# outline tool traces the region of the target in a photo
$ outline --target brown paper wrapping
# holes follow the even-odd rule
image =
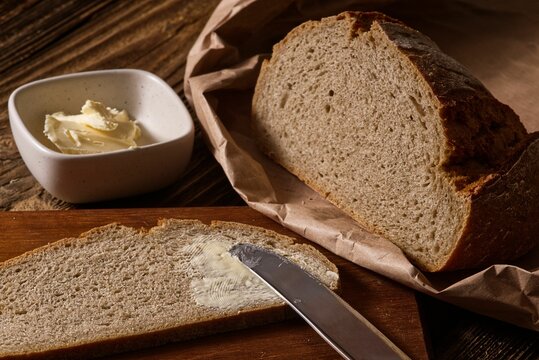
[[[345,10],[377,10],[399,19],[432,37],[442,49],[464,64],[503,102],[513,106],[530,132],[539,129],[539,2],[530,1],[480,0],[444,1],[392,0],[366,1],[223,0],[217,7],[189,54],[185,78],[185,92],[195,109],[213,154],[223,168],[233,187],[248,205],[302,236],[355,263],[419,291],[469,310],[539,331],[539,249],[512,264],[498,264],[481,270],[440,274],[424,273],[410,263],[400,250],[390,242],[366,231],[346,215],[285,170],[260,153],[250,136],[250,103],[262,58],[270,53],[272,45],[281,39],[295,26],[307,20],[333,15]]]

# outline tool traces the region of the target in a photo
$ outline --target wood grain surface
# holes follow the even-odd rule
[[[76,207],[54,198],[44,191],[31,175],[21,159],[11,136],[6,105],[9,94],[20,85],[34,80],[68,73],[101,69],[124,68],[137,68],[152,72],[164,79],[183,99],[183,78],[187,53],[218,1],[213,0],[199,1],[77,1],[50,0],[46,1],[0,1],[0,100],[3,105],[0,115],[0,210],[15,210],[66,209]],[[241,205],[241,200],[231,189],[221,169],[204,144],[197,124],[195,146],[192,160],[183,178],[175,184],[155,193],[133,198],[121,202],[112,202],[85,206],[112,207],[171,206],[179,204],[183,206],[203,205]]]
[[[127,1],[108,0],[96,1],[70,0],[5,0],[0,2],[0,138],[0,210],[56,210],[76,208],[50,196],[36,182],[22,162],[12,138],[7,116],[7,99],[14,89],[27,82],[51,76],[81,71],[114,68],[137,68],[150,71],[161,77],[183,98],[183,77],[187,52],[218,2],[217,0],[171,0],[153,1],[149,0]],[[539,359],[539,334],[477,315],[418,294],[432,346],[432,359]],[[242,205],[242,201],[233,190],[219,166],[205,146],[197,125],[193,158],[185,174],[177,183],[154,193],[117,201],[79,206],[87,208],[122,208]],[[261,352],[258,357],[270,357]],[[64,217],[60,211],[56,218]],[[255,336],[247,331],[246,336]],[[192,352],[189,357],[197,357]]]
[[[94,227],[116,222],[129,226],[149,228],[155,225],[160,218],[199,219],[206,223],[216,220],[234,221],[264,227],[306,241],[259,213],[246,207],[219,207],[215,208],[122,209],[82,210],[59,212],[52,211],[0,213],[0,228],[4,230],[0,236],[0,262],[63,237],[73,237]],[[307,359],[311,358],[328,359],[339,358],[336,352],[299,318],[284,323],[220,335],[215,335],[194,341],[188,341],[159,348],[134,352],[118,357],[124,359],[169,359],[192,358],[248,359],[267,357],[278,359]],[[318,247],[338,267],[341,278],[342,297],[360,312],[402,349],[414,359],[427,359],[427,353],[419,311],[414,292],[392,281],[375,274]]]

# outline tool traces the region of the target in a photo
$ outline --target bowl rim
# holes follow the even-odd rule
[[[148,71],[139,69],[127,68],[119,69],[108,69],[79,72],[60,75],[36,80],[22,85],[15,89],[10,95],[8,101],[8,108],[9,118],[12,125],[17,125],[24,134],[37,149],[48,156],[60,159],[91,158],[109,157],[129,152],[138,151],[142,151],[176,142],[180,140],[194,136],[194,123],[192,117],[183,101],[177,93],[160,77]],[[114,73],[135,73],[141,75],[159,83],[167,93],[171,94],[177,101],[180,111],[184,113],[182,117],[187,123],[186,129],[184,133],[172,139],[135,147],[99,153],[85,154],[66,154],[59,151],[53,150],[43,144],[30,132],[15,106],[15,100],[18,94],[32,87],[38,86],[44,83],[73,78],[79,78],[103,74],[112,74]]]

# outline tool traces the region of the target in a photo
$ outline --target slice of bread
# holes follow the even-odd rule
[[[0,357],[32,359],[83,358],[93,357],[265,323],[278,321],[290,316],[290,312],[281,300],[236,259],[229,256],[228,249],[238,243],[255,243],[287,257],[311,273],[332,289],[336,289],[338,284],[337,268],[317,250],[307,244],[295,244],[292,239],[268,230],[238,223],[216,222],[209,226],[197,221],[168,219],[146,232],[115,224],[96,228],[76,238],[64,239],[9,260],[0,265]]]
[[[263,64],[253,98],[252,123],[255,136],[264,152],[371,231],[383,235],[402,249],[420,268],[430,271],[450,270],[480,266],[513,259],[529,251],[539,240],[539,164],[537,135],[527,133],[516,114],[507,106],[499,102],[462,65],[443,53],[428,37],[382,14],[347,12],[340,15],[302,24],[293,30],[274,47],[271,59]]]

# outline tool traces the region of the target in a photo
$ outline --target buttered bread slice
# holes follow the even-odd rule
[[[290,316],[283,301],[227,251],[234,245],[240,243],[252,243],[272,250],[288,258],[312,274],[330,288],[336,289],[338,285],[337,268],[312,246],[294,243],[291,238],[261,228],[237,223],[217,222],[210,226],[197,221],[168,219],[147,232],[115,224],[96,228],[78,237],[61,240],[0,264],[0,358],[19,359],[80,359],[94,357],[265,323],[278,321]]]
[[[263,64],[256,88],[252,106],[252,124],[255,135],[263,151],[370,230],[382,235],[400,247],[423,270],[436,271],[476,267],[517,258],[532,248],[539,237],[539,153],[535,135],[528,134],[515,113],[507,106],[499,102],[460,64],[445,54],[426,36],[383,14],[348,12],[340,15],[305,23],[294,29],[274,47],[272,58]]]

